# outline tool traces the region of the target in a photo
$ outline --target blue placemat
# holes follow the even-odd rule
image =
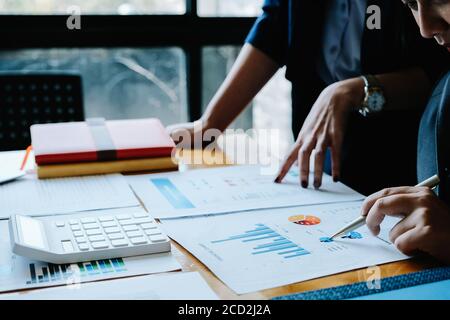
[[[380,289],[369,289],[366,281],[353,284],[324,289],[277,297],[273,298],[273,300],[336,300],[349,299],[392,291],[431,283],[448,280],[450,279],[450,267],[445,267],[441,268],[435,268],[413,273],[381,279]]]

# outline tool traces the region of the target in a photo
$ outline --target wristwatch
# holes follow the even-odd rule
[[[365,97],[364,101],[362,105],[359,109],[359,113],[365,117],[368,117],[369,115],[381,112],[386,103],[386,100],[384,95],[382,86],[376,77],[372,75],[365,75],[360,77],[365,81]]]

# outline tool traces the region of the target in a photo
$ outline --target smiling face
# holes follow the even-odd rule
[[[450,0],[402,0],[411,10],[419,27],[420,27],[421,35],[426,38],[435,38],[438,43],[439,44],[446,47],[450,53]]]

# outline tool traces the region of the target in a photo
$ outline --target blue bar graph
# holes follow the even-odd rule
[[[249,244],[260,241],[264,243],[253,246],[251,254],[253,255],[274,254],[274,253],[286,259],[290,259],[310,254],[310,252],[288,239],[279,234],[279,233],[263,224],[256,224],[254,229],[246,231],[241,234],[231,236],[225,239],[211,241],[212,244],[218,244],[233,241],[238,241]]]

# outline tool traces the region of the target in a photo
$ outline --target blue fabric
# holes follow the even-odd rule
[[[410,287],[417,286],[449,280],[450,278],[450,267],[444,267],[442,268],[436,268],[408,274],[381,279],[380,288],[370,289],[366,282],[361,282],[353,284],[318,290],[284,296],[273,298],[273,300],[332,300],[353,299],[359,297],[366,296],[369,300],[373,294],[375,300],[377,294],[392,292],[390,298],[395,298],[395,290],[399,290]],[[418,287],[413,289],[420,293],[421,290],[426,290],[428,288]],[[448,290],[448,281],[444,283],[444,284]],[[415,297],[418,299],[421,297],[417,296]]]
[[[418,148],[418,163],[417,168],[418,176],[418,180],[422,181],[438,173],[442,181],[438,189],[438,195],[450,204],[448,188],[449,182],[449,177],[450,129],[450,72],[445,75],[435,89],[428,104],[420,124]]]
[[[361,51],[362,41],[365,24],[365,15],[367,4],[367,0],[335,0],[328,3],[326,13],[322,43],[322,49],[317,60],[317,66],[320,77],[327,84],[359,76],[361,75]]]

